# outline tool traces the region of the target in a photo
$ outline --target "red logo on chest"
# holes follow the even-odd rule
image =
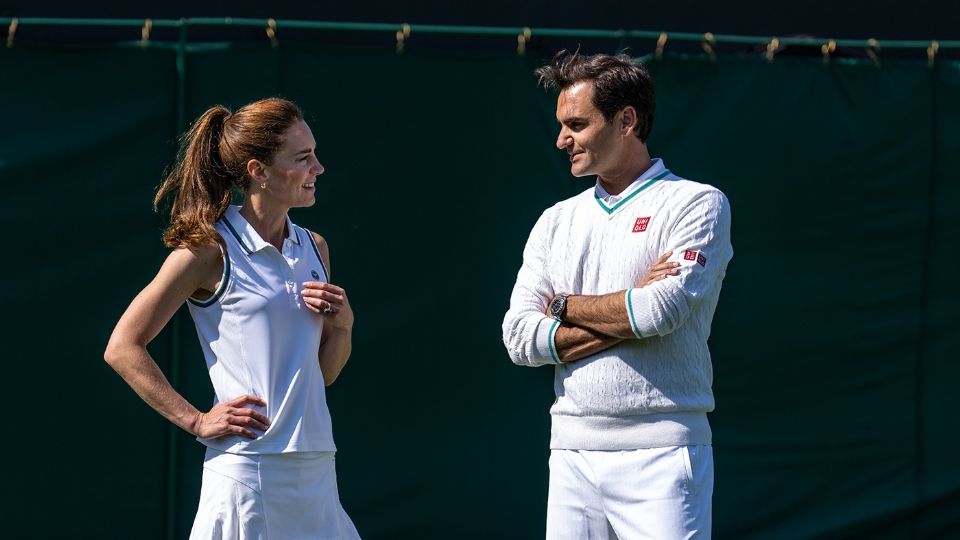
[[[649,217],[638,217],[636,220],[632,230],[633,233],[643,232],[647,229],[649,222],[651,218]]]
[[[701,253],[697,251],[691,250],[686,250],[683,255],[684,260],[695,261],[702,266],[705,267],[707,261],[705,256]]]

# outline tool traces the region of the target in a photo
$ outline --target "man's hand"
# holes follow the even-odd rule
[[[649,284],[663,279],[669,276],[675,276],[679,274],[679,269],[680,263],[676,262],[666,262],[668,258],[672,255],[672,251],[668,251],[655,261],[646,275],[637,283],[636,288],[641,288]]]
[[[202,438],[213,438],[230,435],[236,435],[254,439],[259,436],[250,429],[265,431],[270,423],[267,417],[261,413],[244,405],[251,404],[266,406],[265,402],[260,398],[252,395],[243,395],[229,401],[218,404],[206,413],[198,413],[193,426],[192,433]]]

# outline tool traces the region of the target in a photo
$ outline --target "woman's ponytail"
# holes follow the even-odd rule
[[[160,187],[154,200],[155,210],[168,195],[174,197],[170,213],[170,225],[164,234],[164,243],[169,247],[191,247],[219,242],[220,238],[213,225],[224,214],[232,199],[232,176],[223,164],[219,148],[226,121],[230,118],[230,110],[218,105],[209,109],[194,122],[190,129],[181,139],[181,145],[176,165]]]

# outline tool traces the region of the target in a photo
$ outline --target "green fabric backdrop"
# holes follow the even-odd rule
[[[19,538],[185,538],[196,509],[203,447],[152,412],[100,359],[113,325],[131,298],[149,281],[167,253],[159,241],[163,222],[150,208],[153,192],[174,154],[180,112],[189,120],[216,102],[234,107],[261,97],[282,94],[303,106],[325,167],[315,208],[293,210],[292,219],[325,235],[331,246],[333,281],[348,289],[357,317],[353,358],[327,396],[334,420],[341,499],[365,538],[539,538],[544,532],[552,371],[513,367],[500,343],[500,326],[527,234],[543,208],[590,185],[572,178],[555,142],[554,97],[538,90],[530,73],[542,55],[408,51],[400,56],[388,49],[208,45],[190,47],[178,72],[176,50],[161,46],[76,49],[0,48],[0,95],[6,113],[0,143],[1,220],[12,241],[1,270],[9,400],[7,487],[2,507],[4,532]],[[887,538],[955,538],[960,536],[960,442],[950,400],[960,375],[960,289],[956,276],[960,260],[960,62],[882,62],[779,58],[668,56],[648,63],[657,81],[658,109],[650,149],[679,174],[719,186],[732,201],[734,250],[711,339],[715,370],[715,537],[724,539]],[[160,365],[192,403],[204,408],[212,396],[192,324],[184,309],[150,348]]]

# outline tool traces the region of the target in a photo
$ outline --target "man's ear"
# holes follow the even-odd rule
[[[633,131],[638,128],[638,116],[636,110],[633,106],[627,106],[622,110],[620,127],[622,135],[633,135]]]

